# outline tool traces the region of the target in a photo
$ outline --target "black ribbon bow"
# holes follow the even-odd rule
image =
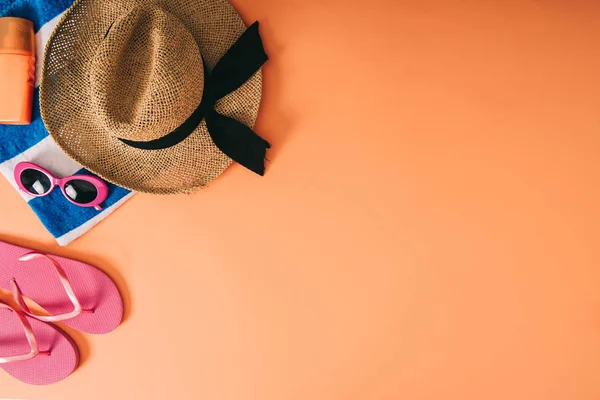
[[[214,110],[214,106],[217,101],[240,87],[253,76],[268,59],[264,49],[258,28],[260,23],[254,22],[240,37],[214,67],[209,77],[205,67],[205,85],[202,102],[186,121],[172,132],[158,139],[150,141],[132,141],[120,138],[123,143],[139,149],[152,150],[164,149],[176,145],[188,137],[195,130],[202,120],[206,119],[207,126],[210,136],[217,147],[230,158],[261,176],[264,175],[264,164],[266,149],[270,148],[270,144],[259,136],[251,129],[239,121],[220,114]]]

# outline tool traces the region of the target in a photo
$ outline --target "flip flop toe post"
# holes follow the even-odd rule
[[[62,257],[48,255],[6,243],[0,242],[0,286],[11,290],[14,298],[25,315],[47,322],[61,322],[70,327],[85,333],[96,334],[104,334],[112,331],[118,327],[123,317],[123,301],[116,285],[104,272],[88,264]],[[49,315],[41,315],[32,313],[25,304],[24,297],[32,300],[46,311]]]
[[[58,328],[52,325],[29,317],[17,310],[5,304],[0,302],[0,368],[15,378],[25,383],[35,385],[48,385],[61,381],[70,375],[76,368],[79,363],[79,353],[76,345],[67,335]]]

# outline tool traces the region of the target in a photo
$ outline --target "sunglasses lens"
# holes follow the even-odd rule
[[[41,195],[49,192],[52,186],[52,184],[48,176],[41,172],[37,170],[33,169],[26,169],[22,171],[20,178],[21,183],[26,190],[32,194],[37,195]]]
[[[69,181],[65,186],[65,191],[67,195],[70,199],[76,203],[84,205],[93,202],[97,198],[98,192],[97,188],[91,183],[87,181],[78,179],[74,179]]]

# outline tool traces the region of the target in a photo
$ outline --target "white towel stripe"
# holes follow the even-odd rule
[[[42,26],[35,36],[36,42],[36,59],[35,82],[35,87],[38,87],[40,84],[40,76],[42,69],[43,56],[46,45],[51,34],[61,18],[63,17],[64,12],[63,12]]]

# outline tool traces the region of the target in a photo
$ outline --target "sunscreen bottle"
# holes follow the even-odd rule
[[[31,123],[32,102],[35,74],[35,39],[32,22],[21,18],[3,17],[0,21],[0,124],[25,125]]]

